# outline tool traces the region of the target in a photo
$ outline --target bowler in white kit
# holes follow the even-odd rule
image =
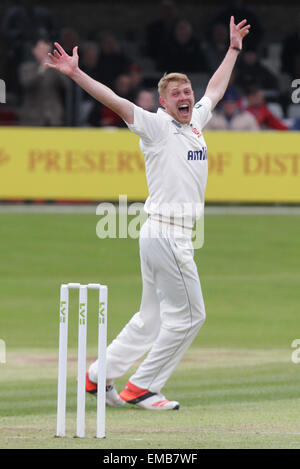
[[[50,60],[49,67],[54,68],[70,77],[89,94],[122,117],[129,129],[140,137],[140,148],[145,157],[146,174],[149,194],[144,207],[149,217],[142,227],[140,235],[140,254],[143,291],[139,310],[107,348],[107,372],[106,403],[112,406],[123,406],[126,402],[151,410],[166,410],[179,409],[179,402],[169,400],[160,392],[164,386],[205,321],[206,313],[197,268],[193,257],[192,230],[197,218],[202,215],[208,171],[207,158],[207,149],[202,130],[211,117],[211,113],[226,91],[236,60],[242,48],[242,42],[250,27],[245,20],[236,25],[232,16],[230,22],[230,46],[222,63],[210,80],[202,99],[196,102],[190,81],[186,75],[179,73],[164,74],[158,85],[161,108],[155,113],[145,111],[127,100],[116,95],[112,90],[88,76],[79,69],[77,47],[73,48],[73,55],[69,56],[57,42],[54,54],[49,54]],[[113,382],[121,377],[138,360],[149,352],[119,395]],[[86,391],[92,393],[97,393],[97,360],[90,365],[86,378]]]

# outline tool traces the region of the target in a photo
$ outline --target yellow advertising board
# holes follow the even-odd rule
[[[147,189],[143,158],[138,145],[138,137],[126,129],[86,129],[1,127],[0,132],[0,199],[5,200],[25,199],[93,201],[108,200],[118,200],[120,194],[126,194],[129,200],[145,200],[147,196]],[[208,148],[209,175],[205,201],[224,202],[275,202],[300,203],[300,132],[212,132],[204,132]]]
[[[138,138],[128,130],[69,129],[61,128],[7,128],[0,128],[0,172],[1,176],[0,199],[18,198],[33,199],[98,201],[99,200],[118,200],[119,194],[127,194],[129,200],[144,200],[147,195],[147,189],[143,156],[139,150]]]
[[[270,131],[262,132],[206,132],[205,137],[208,148],[209,170],[209,175],[206,194],[206,201],[266,202],[300,203],[300,132]]]

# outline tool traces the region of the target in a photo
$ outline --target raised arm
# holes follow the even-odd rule
[[[233,15],[230,20],[230,47],[223,61],[210,80],[205,92],[205,96],[208,96],[212,102],[212,109],[214,109],[217,104],[222,98],[228,86],[229,81],[239,53],[242,49],[242,42],[244,37],[249,33],[250,25],[246,25],[247,21],[246,19],[242,21],[237,25],[235,25]]]
[[[72,56],[68,55],[59,43],[54,43],[56,48],[53,53],[54,54],[49,53],[50,63],[45,64],[47,67],[55,69],[74,80],[78,85],[97,100],[112,110],[128,123],[132,124],[134,120],[134,108],[133,103],[115,94],[111,89],[92,78],[81,70],[78,65],[78,47],[74,47]]]

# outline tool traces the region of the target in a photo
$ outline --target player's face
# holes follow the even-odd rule
[[[184,82],[171,81],[166,88],[164,97],[160,97],[160,102],[165,109],[167,113],[171,115],[175,120],[183,124],[189,124],[191,120],[193,109],[195,103],[194,94],[190,84]]]

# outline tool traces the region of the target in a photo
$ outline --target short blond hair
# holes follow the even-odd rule
[[[187,75],[180,73],[165,73],[158,83],[158,88],[159,96],[164,96],[165,94],[166,89],[169,83],[173,81],[178,81],[190,84],[191,86],[191,82]]]

